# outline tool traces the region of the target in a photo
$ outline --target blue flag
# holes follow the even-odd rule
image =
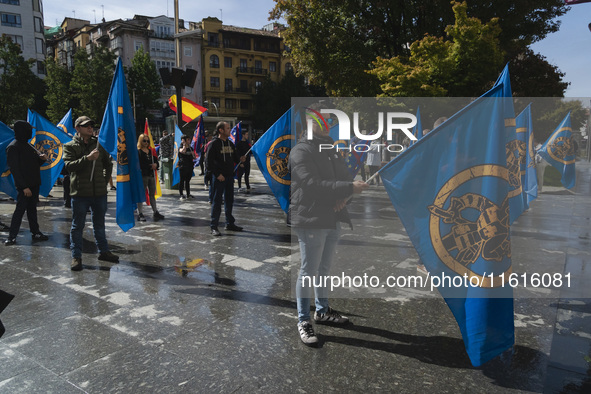
[[[6,147],[13,141],[15,136],[13,130],[8,127],[4,123],[0,122],[0,191],[8,195],[16,200],[18,194],[14,182],[12,175],[7,165]]]
[[[447,284],[438,288],[454,315],[461,331],[467,353],[474,366],[480,366],[514,345],[513,291],[506,281],[511,271],[511,255],[508,193],[509,189],[509,175],[507,170],[504,103],[500,99],[503,95],[502,84],[470,104],[420,140],[409,150],[403,152],[379,171],[387,192],[414,246],[433,280],[446,276],[462,283],[462,278],[467,278],[468,286],[452,286]],[[506,287],[500,286],[504,274]]]
[[[347,168],[354,179],[360,169],[365,163],[365,159],[367,155],[366,145],[362,143],[362,140],[355,135],[350,143],[351,149],[347,158]],[[359,145],[359,148],[356,147]]]
[[[570,189],[574,187],[576,182],[575,167],[575,156],[574,145],[572,137],[572,132],[571,121],[569,112],[560,124],[550,136],[548,139],[538,151],[541,157],[558,170],[562,175],[561,182],[565,188]]]
[[[293,106],[273,124],[259,139],[252,147],[252,152],[260,170],[283,211],[287,212],[289,207],[291,178],[288,165],[289,154],[295,137],[291,126]]]
[[[205,145],[206,140],[204,127],[203,116],[201,116],[196,128],[194,134],[193,138],[191,142],[191,148],[195,151],[194,167],[199,166],[201,162],[204,158],[203,157],[203,149]]]
[[[410,145],[411,146],[423,137],[423,131],[420,113],[420,108],[418,105],[416,114],[417,122],[412,132],[413,134],[417,139],[417,141],[410,140]]]
[[[529,203],[537,197],[537,181],[535,161],[534,142],[534,136],[532,128],[531,107],[530,103],[516,118],[516,128],[517,136],[520,142],[520,165],[524,204],[525,209],[529,208]]]
[[[520,152],[524,152],[517,137],[516,128],[515,113],[513,103],[508,64],[507,64],[498,78],[494,86],[502,86],[503,101],[504,105],[505,127],[506,140],[507,166],[509,173],[509,181],[510,187],[509,194],[510,220],[512,224],[522,213],[525,209],[523,201],[520,166]]]
[[[240,141],[242,140],[241,121],[240,121],[231,129],[231,133],[229,137],[229,140],[235,145]]]
[[[177,185],[180,181],[179,158],[179,150],[181,146],[181,138],[183,134],[179,127],[175,123],[174,142],[173,166],[172,177],[172,186]]]
[[[135,219],[134,214],[137,204],[145,201],[145,192],[140,168],[136,140],[137,142],[134,120],[121,58],[118,58],[117,64],[110,91],[98,138],[99,143],[117,162],[116,221],[120,228],[125,232],[135,226]]]
[[[57,125],[57,127],[61,129],[67,134],[73,137],[76,133],[76,131],[74,127],[72,115],[72,109],[70,109],[67,114],[63,117]]]
[[[40,167],[41,179],[41,183],[39,191],[40,195],[47,197],[59,177],[64,165],[63,156],[63,145],[73,139],[52,123],[34,111],[28,109],[28,116],[27,120],[33,127],[33,135],[30,143],[39,151],[47,155],[48,161]]]

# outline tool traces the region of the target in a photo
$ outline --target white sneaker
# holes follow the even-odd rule
[[[345,324],[349,322],[349,318],[340,314],[336,311],[329,307],[327,312],[322,314],[315,312],[314,317],[314,321],[318,323],[326,323],[341,324]]]
[[[304,344],[309,345],[314,345],[318,343],[318,339],[314,332],[313,327],[309,320],[308,321],[298,322],[298,331],[301,339]]]

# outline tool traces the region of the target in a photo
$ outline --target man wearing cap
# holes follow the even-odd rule
[[[6,246],[14,245],[26,210],[30,230],[32,234],[33,241],[43,241],[48,240],[48,237],[40,232],[37,217],[37,207],[39,192],[39,188],[41,184],[40,167],[47,160],[47,156],[37,151],[33,146],[28,143],[32,136],[32,127],[27,121],[19,120],[14,124],[15,140],[10,143],[6,148],[7,160],[7,164],[13,176],[14,182],[18,193],[16,205],[12,218],[8,237],[5,241]]]
[[[110,156],[103,147],[98,144],[97,138],[93,135],[93,127],[94,123],[88,116],[81,116],[75,120],[75,128],[77,132],[72,141],[64,145],[64,164],[70,175],[70,194],[72,198],[72,224],[70,234],[70,246],[72,254],[71,270],[79,272],[83,268],[81,259],[82,255],[83,233],[88,207],[91,211],[91,218],[93,225],[93,231],[99,253],[99,260],[118,263],[119,257],[110,252],[105,233],[105,216],[107,208],[107,185],[111,175],[112,167]]]

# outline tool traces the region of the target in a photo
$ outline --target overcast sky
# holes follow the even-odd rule
[[[560,31],[550,35],[543,41],[532,46],[533,50],[547,57],[549,62],[559,67],[566,75],[565,80],[571,83],[565,95],[569,97],[591,97],[591,33],[587,27],[591,21],[591,3],[573,5],[571,11],[561,18],[562,22]],[[174,16],[174,2],[170,0],[143,0],[139,2],[130,2],[119,0],[96,0],[96,3],[86,1],[62,0],[44,0],[44,17],[46,26],[54,26],[60,24],[66,16],[89,20],[91,24],[102,19],[104,14],[105,20],[122,19],[130,19],[136,14],[155,16],[163,15]],[[179,0],[179,16],[186,21],[199,21],[205,17],[212,16],[222,19],[224,24],[253,28],[259,28],[269,23],[268,14],[275,4],[273,0],[240,0],[195,1]]]

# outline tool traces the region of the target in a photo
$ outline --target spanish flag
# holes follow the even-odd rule
[[[208,111],[203,107],[184,97],[182,99],[182,118],[187,124]],[[172,95],[169,99],[169,107],[175,112],[177,112],[177,99],[176,95]]]

